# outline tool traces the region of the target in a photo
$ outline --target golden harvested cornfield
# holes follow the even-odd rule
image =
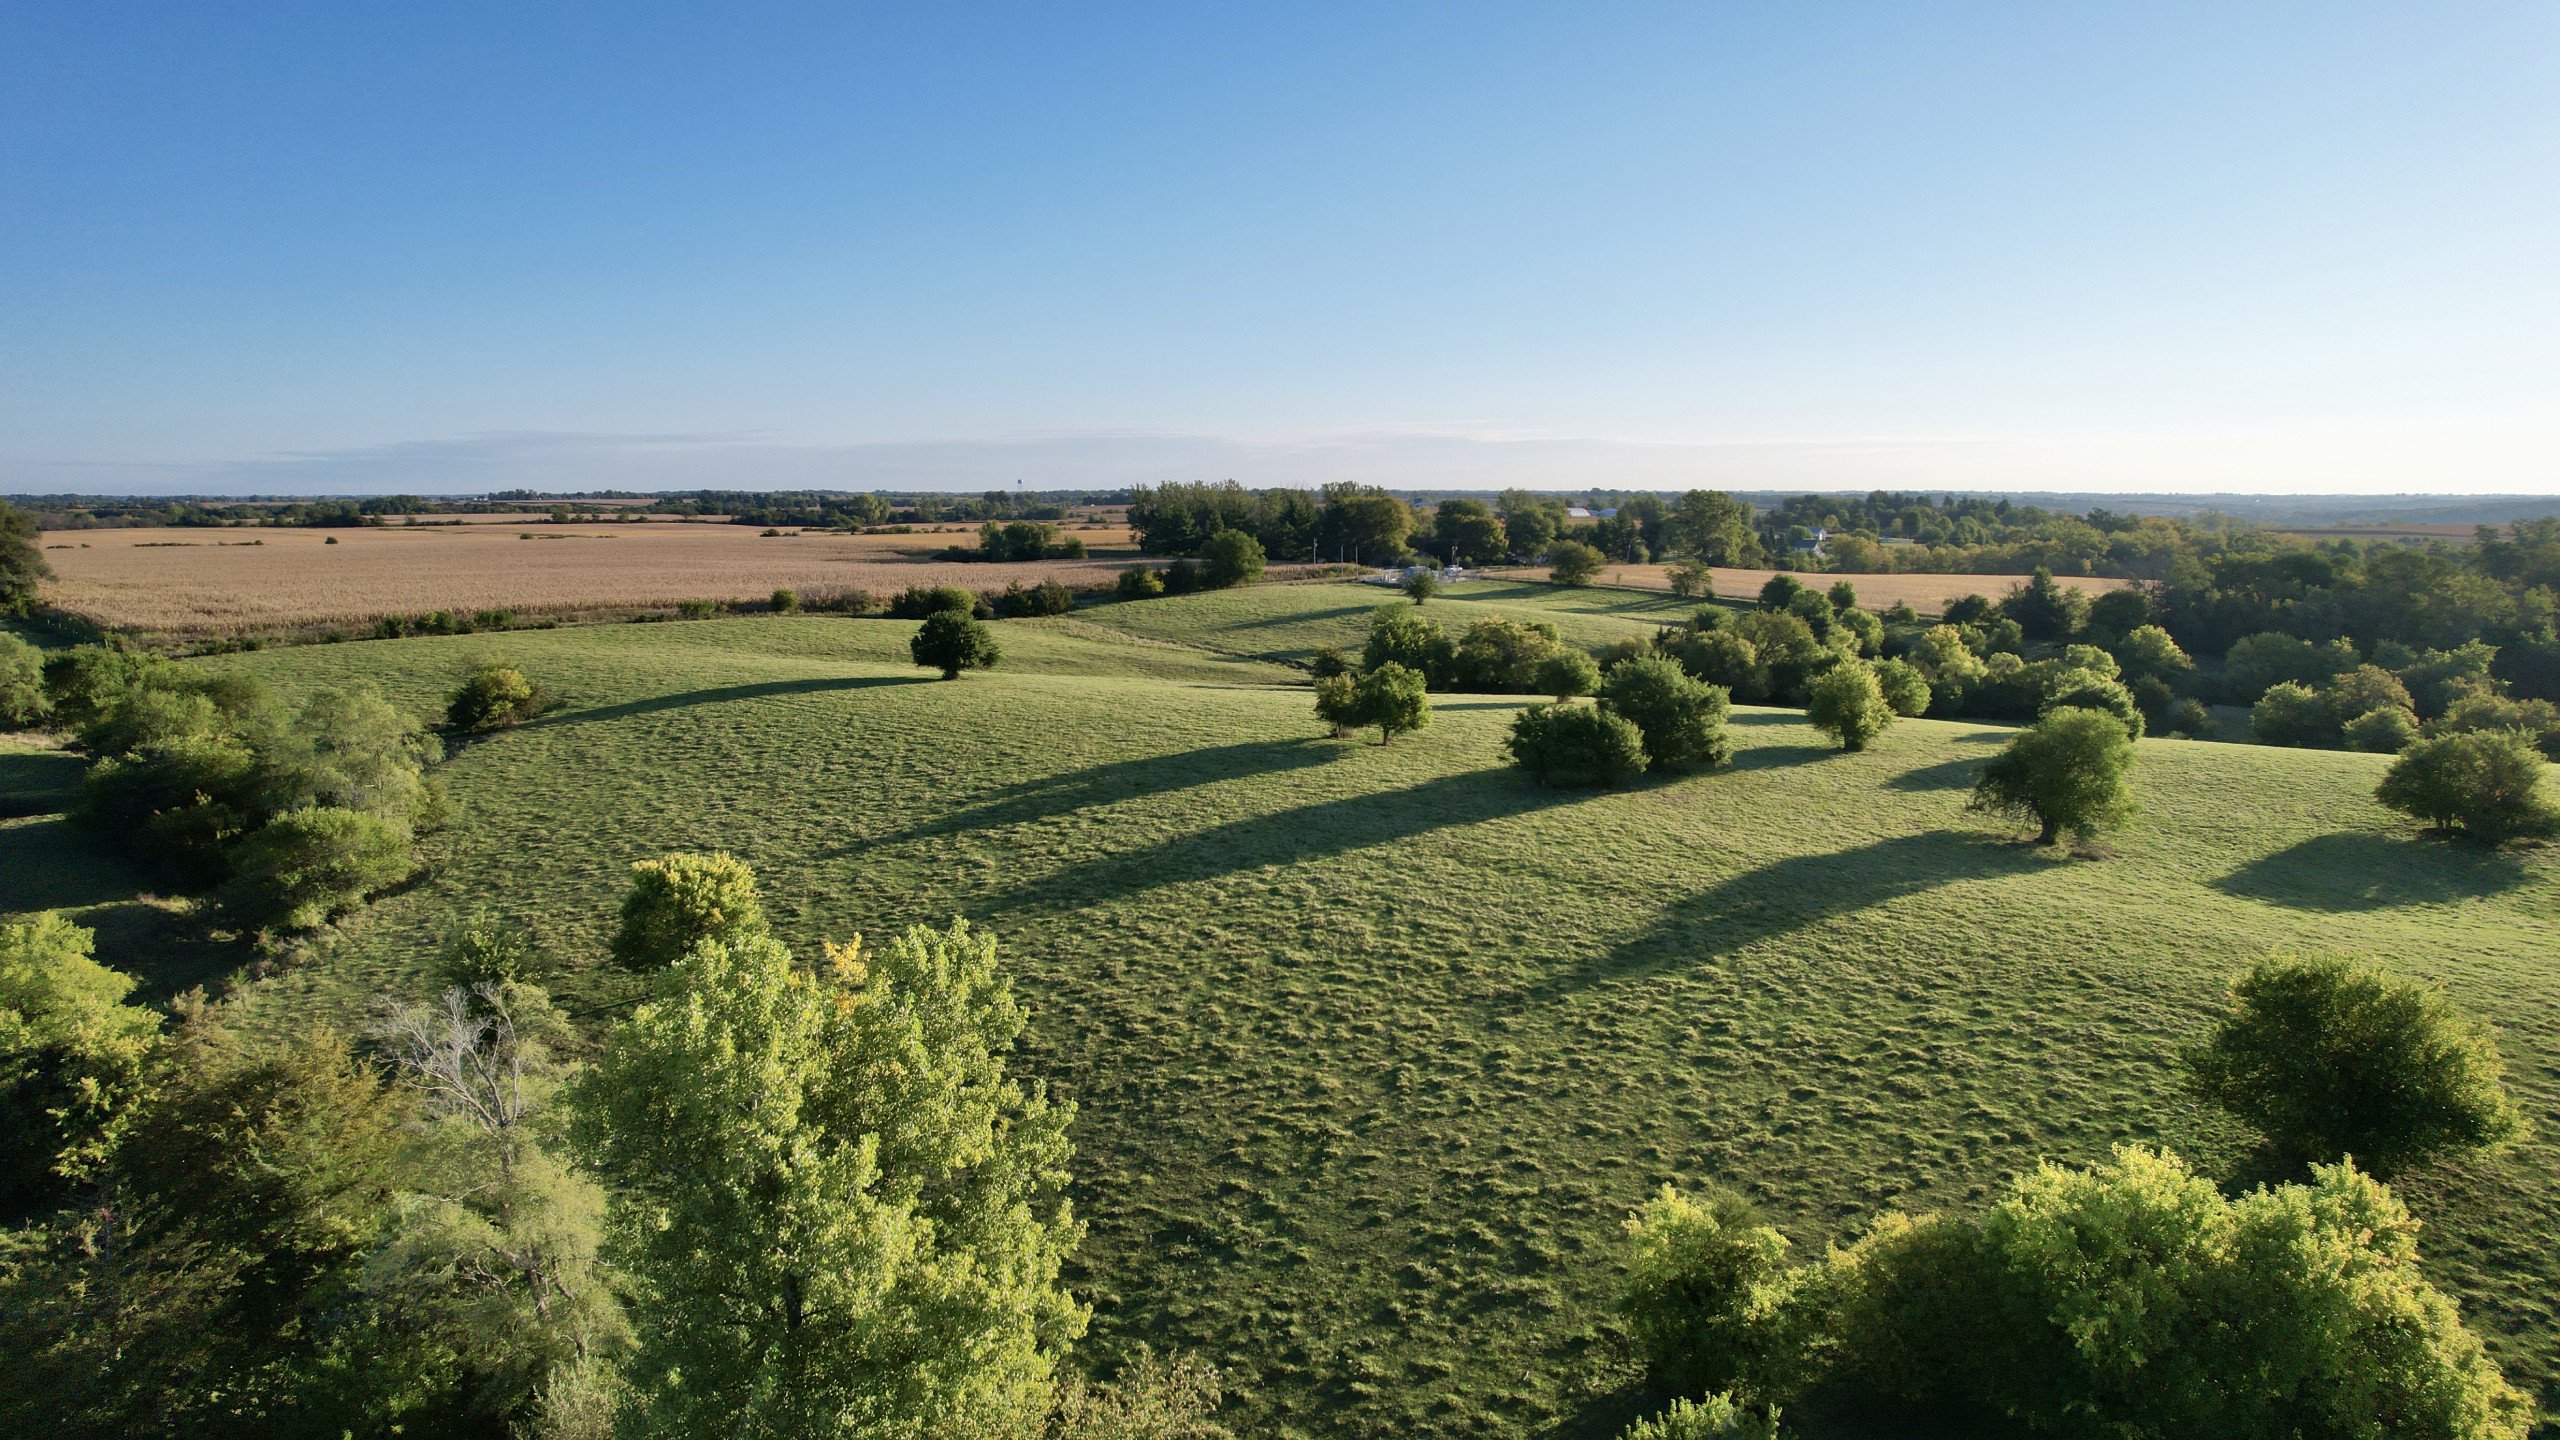
[[[1796,574],[1807,587],[1822,589],[1841,579],[1853,583],[1863,608],[1876,611],[1905,601],[1922,614],[1939,614],[1949,602],[1975,593],[1995,600],[2030,578],[2022,575],[1956,574]],[[1598,575],[1598,584],[1670,591],[1669,567],[1660,565],[1609,564]],[[1725,599],[1753,598],[1776,571],[1720,567],[1712,570],[1714,594]],[[2057,576],[2057,583],[2095,595],[2132,582],[2096,577]],[[1541,578],[1547,573],[1543,567],[1487,571],[1496,575]]]
[[[513,524],[328,529],[268,528],[82,530],[45,533],[42,553],[58,576],[44,591],[56,606],[110,628],[185,636],[367,623],[385,616],[506,609],[530,616],[673,605],[686,600],[764,601],[778,588],[792,588],[809,601],[859,588],[883,597],[912,585],[956,584],[981,591],[1054,579],[1074,588],[1106,587],[1128,557],[993,564],[940,562],[928,556],[942,546],[973,543],[969,534],[850,535],[814,532],[765,536],[750,526],[680,522],[572,524],[523,519]],[[1127,530],[1067,530],[1098,550],[1127,545]]]

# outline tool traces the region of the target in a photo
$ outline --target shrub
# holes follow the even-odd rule
[[[1546,785],[1603,786],[1620,784],[1644,770],[1646,761],[1639,730],[1623,717],[1604,708],[1563,703],[1530,706],[1516,716],[1506,745],[1516,764]]]
[[[993,668],[1002,652],[989,629],[972,615],[944,609],[928,616],[909,643],[915,665],[941,670],[944,680],[956,679],[964,670]]]
[[[1525,624],[1497,616],[1470,623],[1430,677],[1444,689],[1477,693],[1530,693],[1538,689],[1538,665],[1562,649],[1553,626],[1536,622]]]
[[[441,987],[469,990],[484,986],[507,986],[526,980],[531,957],[530,939],[521,928],[479,912],[449,929],[434,965],[434,974]]]
[[[2214,732],[2215,726],[2210,711],[2201,701],[2193,698],[2177,700],[2168,709],[2162,725],[2164,732],[2198,738],[2210,737]]]
[[[1602,703],[1632,723],[1640,733],[1649,771],[1672,773],[1708,769],[1728,761],[1732,747],[1724,728],[1730,705],[1726,692],[1693,679],[1678,665],[1661,657],[1627,661],[1609,671],[1599,690]]]
[[[1714,1393],[1699,1401],[1677,1400],[1661,1414],[1635,1421],[1620,1440],[1776,1440],[1780,1433],[1778,1410],[1756,1411],[1739,1406],[1729,1393]]]
[[[1831,643],[1853,645],[1856,654],[1873,656],[1882,651],[1886,632],[1882,622],[1868,612],[1854,608],[1834,609]]]
[[[2419,738],[2419,723],[2413,711],[2404,707],[2386,707],[2368,710],[2343,726],[2342,737],[2347,749],[2373,753],[2397,753]]]
[[[1813,677],[1837,661],[1836,654],[1821,645],[1805,621],[1791,613],[1752,613],[1738,617],[1732,630],[1751,643],[1764,678],[1764,697],[1790,701],[1802,700]]]
[[[230,858],[234,876],[224,898],[224,908],[246,924],[264,929],[311,930],[360,904],[365,897],[400,882],[414,871],[409,827],[377,815],[336,807],[315,806],[281,813],[238,844]]]
[[[1790,597],[1782,612],[1802,620],[1817,640],[1828,640],[1835,620],[1835,611],[1829,600],[1821,592],[1800,588]]]
[[[782,587],[774,590],[770,596],[769,608],[776,613],[793,613],[801,608],[800,596],[794,588]]]
[[[2333,747],[2340,736],[2339,718],[2327,699],[2302,683],[2288,681],[2269,686],[2251,710],[2251,735],[2260,744],[2303,747]]]
[[[1550,578],[1553,584],[1572,587],[1589,586],[1605,564],[1605,558],[1597,548],[1579,541],[1566,540],[1558,542],[1549,548]]]
[[[2140,739],[2145,729],[2144,718],[2131,692],[2118,682],[2083,672],[2080,678],[2061,682],[2039,708],[2039,714],[2048,715],[2064,709],[2080,709],[2108,715],[2124,728],[2129,739]]]
[[[2144,624],[2126,632],[2113,651],[2122,674],[2135,680],[2155,678],[2165,683],[2194,669],[2193,661],[2166,630],[2156,625]],[[2139,592],[2119,590],[2108,593],[2102,600]]]
[[[1425,675],[1443,671],[1453,650],[1435,621],[1401,607],[1387,606],[1375,611],[1363,654],[1363,669],[1374,670],[1388,664],[1400,665]]]
[[[2113,716],[2071,707],[2057,711],[2015,736],[2002,752],[1983,765],[1969,808],[2032,819],[2039,827],[2038,844],[2050,844],[2066,833],[2085,841],[2127,819],[2135,809],[2125,780],[2135,755],[2133,743]]]
[[[2376,793],[2381,804],[2422,821],[2439,833],[2456,833],[2489,845],[2560,834],[2560,812],[2541,791],[2543,758],[2521,735],[2503,731],[2475,731],[2423,739],[2407,748],[2387,772]]]
[[[43,1208],[63,1183],[86,1179],[114,1148],[114,1142],[146,1091],[150,1057],[160,1026],[152,1009],[126,1003],[136,981],[92,959],[94,933],[54,912],[43,912],[0,924],[0,1212],[15,1216]]]
[[[1235,1440],[1230,1431],[1214,1420],[1224,1394],[1217,1371],[1190,1357],[1164,1361],[1143,1344],[1109,1384],[1097,1384],[1072,1372],[1061,1379],[1042,1440]]]
[[[1330,727],[1334,738],[1345,738],[1351,730],[1364,723],[1359,677],[1346,669],[1319,678],[1314,688],[1316,715]]]
[[[1773,575],[1763,584],[1758,596],[1758,603],[1763,610],[1773,612],[1787,610],[1796,596],[1804,591],[1803,584],[1790,574],[1778,573]]]
[[[1836,611],[1844,611],[1859,608],[1857,591],[1852,581],[1844,578],[1835,581],[1827,588],[1827,597]]]
[[[1673,641],[1667,652],[1686,671],[1701,682],[1724,687],[1732,698],[1748,703],[1767,698],[1769,678],[1760,662],[1757,647],[1736,630],[1719,628],[1694,631]]]
[[[1115,593],[1122,600],[1133,600],[1149,598],[1163,594],[1166,588],[1163,578],[1151,567],[1141,564],[1128,566],[1118,573],[1115,583]]]
[[[1201,548],[1201,556],[1205,564],[1204,582],[1208,588],[1228,588],[1250,582],[1263,574],[1266,564],[1266,556],[1261,542],[1249,533],[1237,530],[1222,530],[1210,536]]]
[[[1008,584],[1007,589],[993,602],[997,615],[1011,618],[1053,616],[1067,613],[1073,606],[1073,594],[1063,585],[1054,581],[1045,581],[1027,588],[1017,581]]]
[[[1393,661],[1370,669],[1358,682],[1360,722],[1379,727],[1382,746],[1390,743],[1395,734],[1413,732],[1427,727],[1431,719],[1425,678],[1421,672]]]
[[[2334,713],[2344,722],[2381,708],[2415,709],[2409,692],[2399,679],[2380,667],[2366,664],[2336,676],[2323,688]]]
[[[725,852],[675,854],[633,864],[633,883],[622,904],[617,932],[609,944],[610,957],[624,969],[644,973],[663,969],[706,940],[733,947],[768,931],[753,873],[748,867]]]
[[[1977,594],[1961,597],[1946,604],[1941,613],[1941,623],[1952,626],[1962,626],[1988,620],[1995,614],[1995,605],[1986,597]]]
[[[1533,685],[1537,692],[1552,695],[1559,701],[1595,693],[1601,678],[1599,666],[1589,652],[1569,646],[1537,662]]]
[[[2358,662],[2353,647],[2340,639],[2320,645],[2278,632],[2264,632],[2247,636],[2232,645],[2225,657],[2225,681],[2236,700],[2252,701],[2272,686],[2287,681],[2307,687],[2322,685],[2332,677],[2355,667]]]
[[[2412,695],[2414,707],[2422,717],[2432,718],[2443,714],[2462,696],[2492,684],[2491,670],[2498,654],[2498,648],[2476,639],[2449,650],[2428,650],[2407,655],[2398,665],[2390,667]]]
[[[2152,608],[2148,594],[2140,587],[2126,586],[2102,592],[2090,600],[2084,626],[2088,633],[2111,640],[2130,636],[2142,629],[2159,629],[2150,624]]]
[[[1776,1327],[1770,1323],[1789,1242],[1737,1196],[1716,1189],[1694,1199],[1667,1186],[1625,1225],[1631,1246],[1618,1308],[1656,1386],[1679,1393],[1724,1391],[1766,1383]]]
[[[1311,654],[1309,669],[1316,679],[1322,679],[1355,673],[1356,667],[1336,646],[1319,646]]]
[[[98,645],[82,645],[44,657],[43,677],[47,698],[59,725],[76,731],[89,726],[122,696],[155,663],[143,656]]]
[[[0,729],[29,728],[48,717],[53,707],[45,691],[43,654],[34,646],[12,634],[0,633]]]
[[[1421,606],[1441,590],[1441,583],[1437,572],[1428,568],[1419,568],[1406,576],[1400,587],[1405,595],[1411,598],[1416,606]]]
[[[974,613],[979,598],[972,592],[956,585],[927,587],[919,585],[909,587],[891,600],[888,607],[889,618],[923,620],[934,614],[947,611],[967,615]]]
[[[1933,699],[1929,680],[1916,666],[1904,660],[1888,659],[1877,662],[1872,668],[1887,704],[1897,716],[1916,717],[1926,713]]]
[[[1714,592],[1712,571],[1705,563],[1690,561],[1673,565],[1669,568],[1668,577],[1673,594],[1685,598],[1711,598]]]
[[[1199,563],[1186,559],[1176,559],[1159,573],[1164,592],[1169,595],[1184,595],[1194,593],[1205,586],[1205,570]]]
[[[1918,625],[1922,618],[1916,608],[1907,601],[1898,601],[1883,612],[1882,618],[1888,625],[1896,627],[1909,627]]]
[[[687,600],[679,603],[677,609],[679,618],[685,620],[706,620],[715,617],[723,607],[723,602],[712,600]],[[443,633],[443,631],[429,628],[427,633]],[[426,620],[431,622],[436,616],[430,615]],[[421,621],[422,628],[426,628],[426,622]],[[435,612],[438,616],[444,612]]]
[[[518,668],[493,659],[479,662],[449,699],[445,715],[448,728],[464,734],[511,726],[537,713],[541,703],[541,692]]]
[[[1810,724],[1833,737],[1845,751],[1860,751],[1891,724],[1895,715],[1874,672],[1861,662],[1850,661],[1833,667],[1811,682],[1807,714]]]
[[[2459,1012],[2439,990],[2340,959],[2301,958],[2278,954],[2261,961],[2233,983],[2231,1010],[2188,1059],[2197,1093],[2257,1129],[2274,1155],[2295,1165],[2335,1163],[2349,1157],[2370,1173],[2383,1178],[2447,1155],[2504,1145],[2522,1133],[2522,1117],[2502,1085],[2503,1065],[2488,1029]]]
[[[2514,731],[2527,737],[2548,756],[2560,758],[2560,707],[2541,699],[2519,700],[2485,690],[2476,690],[2458,695],[2440,717],[2426,726],[2427,733],[2437,735],[2490,730]]]

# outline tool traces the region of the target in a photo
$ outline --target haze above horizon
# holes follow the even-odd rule
[[[1230,477],[1248,484],[2290,493],[2560,493],[2560,11],[2544,5],[1952,6],[589,7],[177,7],[11,7],[0,25],[0,491],[254,493],[633,488],[1060,488]]]

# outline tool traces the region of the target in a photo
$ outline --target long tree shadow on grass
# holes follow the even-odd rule
[[[2506,852],[2372,832],[2353,832],[2317,836],[2251,862],[2212,884],[2226,893],[2295,909],[2340,912],[2456,902],[2493,897],[2523,885],[2531,874],[2524,860]]]
[[[1983,761],[1977,758],[1964,758],[1913,769],[1883,782],[1886,789],[1902,792],[1930,792],[1969,789],[1975,784]]]
[[[1034,822],[1138,797],[1160,795],[1218,782],[1322,766],[1341,755],[1338,744],[1309,737],[1302,740],[1249,742],[1110,762],[1004,787],[985,799],[918,826],[863,841],[857,848]]]
[[[67,807],[87,767],[83,757],[63,751],[0,750],[0,818],[57,813]]]
[[[1752,945],[1958,881],[2009,876],[2047,868],[2027,847],[2001,843],[1977,832],[1938,830],[1826,853],[1793,857],[1737,875],[1706,891],[1671,905],[1651,926],[1596,959],[1557,976],[1533,991],[1533,998],[1549,999],[1609,984],[1640,980],[1673,969],[1728,955]]]
[[[625,719],[672,710],[789,695],[930,683],[937,677],[922,675],[820,677],[799,680],[765,682],[660,695],[614,705],[561,711],[530,723],[525,729],[564,727]]]
[[[1003,898],[1007,908],[1035,908],[1047,904],[1086,908],[1169,885],[1201,881],[1267,866],[1286,867],[1576,801],[1574,792],[1543,788],[1508,767],[1460,773],[1389,793],[1367,793],[1235,821],[1200,832],[1175,835],[1139,850],[1082,862]]]

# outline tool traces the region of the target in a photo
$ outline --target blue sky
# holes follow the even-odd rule
[[[1085,485],[1186,477],[1312,483],[2546,492],[2560,488],[2560,10],[2548,5],[1197,5],[36,6],[0,8],[0,489],[472,489],[498,485]]]

